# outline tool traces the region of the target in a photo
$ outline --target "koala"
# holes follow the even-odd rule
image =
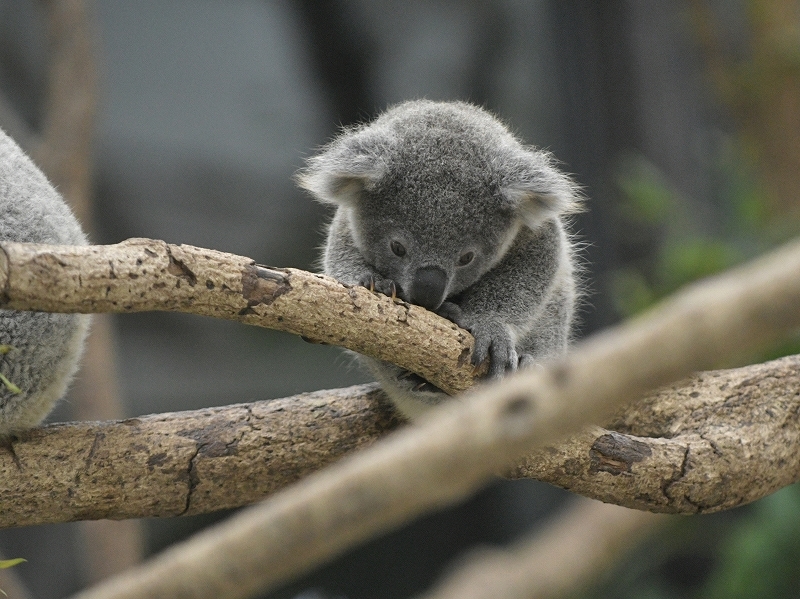
[[[65,392],[77,368],[89,326],[89,315],[37,313],[0,309],[0,438],[5,438],[36,426],[44,419]],[[78,222],[60,196],[42,173],[10,137],[0,130],[0,241],[31,242],[53,244],[86,245],[87,240]]]
[[[322,264],[324,272],[346,284],[363,286],[431,310],[471,332],[475,339],[472,361],[477,365],[489,358],[488,376],[495,379],[519,368],[534,366],[567,350],[577,293],[574,245],[565,228],[565,217],[579,208],[581,197],[576,183],[556,168],[550,154],[523,144],[495,117],[483,109],[465,102],[408,101],[392,107],[371,123],[348,129],[308,160],[306,168],[298,172],[297,182],[320,202],[337,207],[328,231]],[[414,419],[448,396],[422,378],[390,364],[361,356],[402,415]]]

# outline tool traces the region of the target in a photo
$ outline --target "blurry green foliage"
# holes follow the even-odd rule
[[[730,533],[720,549],[720,561],[701,596],[711,599],[735,599],[800,597],[800,486],[793,485],[757,502],[750,513],[739,521]]]

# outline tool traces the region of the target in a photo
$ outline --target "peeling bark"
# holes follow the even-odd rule
[[[375,384],[319,392],[282,399],[106,422],[54,424],[31,432],[0,449],[0,493],[4,498],[0,527],[104,518],[164,517],[203,513],[250,504],[372,442],[394,430],[401,422]],[[732,370],[706,372],[659,391],[621,412],[606,428],[593,427],[558,444],[530,453],[507,475],[512,478],[536,478],[592,498],[642,510],[684,514],[719,511],[756,500],[800,479],[800,355]],[[735,432],[746,422],[744,433]]]
[[[247,505],[362,446],[368,445],[399,423],[375,385],[365,385],[343,390],[318,392],[288,398],[186,412],[166,413],[118,421],[53,424],[30,432],[0,447],[0,492],[5,507],[0,512],[0,527],[106,518],[113,519],[191,515]]]

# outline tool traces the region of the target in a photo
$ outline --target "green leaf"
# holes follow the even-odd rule
[[[10,391],[15,394],[21,393],[21,389],[13,383],[7,379],[4,375],[0,374],[0,382]]]
[[[4,569],[12,567],[27,561],[26,559],[22,558],[13,558],[15,559],[0,560],[0,569]]]

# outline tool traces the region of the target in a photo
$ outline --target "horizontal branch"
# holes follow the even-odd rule
[[[53,246],[4,242],[0,246],[0,308],[83,313],[161,311],[174,311],[214,317],[290,332],[320,343],[329,343],[396,364],[418,374],[453,395],[470,387],[478,374],[470,362],[474,339],[466,330],[422,308],[356,287],[348,287],[328,277],[294,269],[279,269],[261,266],[250,259],[213,250],[146,239],[133,239],[111,246]]]
[[[340,390],[324,391],[286,398],[191,411],[158,414],[119,421],[54,424],[30,431],[0,447],[0,492],[4,506],[0,513],[0,527],[6,527],[94,519],[114,519],[192,515],[250,504],[363,445],[368,445],[399,423],[376,385],[363,385]]]
[[[250,504],[392,431],[399,424],[376,385],[361,386],[239,405],[141,417],[122,421],[56,424],[31,432],[0,450],[0,494],[5,499],[0,521],[2,527],[69,521],[79,519],[158,517],[198,514]],[[615,432],[594,427],[563,442],[528,455],[509,475],[514,478],[536,478],[602,501],[656,512],[689,513],[718,511],[753,501],[800,479],[800,355],[759,365],[702,373],[679,385],[666,388],[627,408],[611,424]]]

